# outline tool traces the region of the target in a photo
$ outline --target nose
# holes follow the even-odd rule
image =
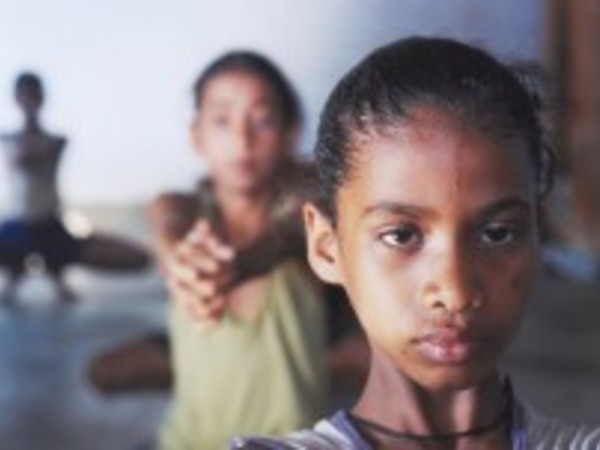
[[[441,311],[452,314],[462,313],[471,310],[480,308],[483,304],[484,296],[482,284],[479,282],[477,262],[467,249],[457,244],[451,244],[431,255],[431,261],[423,293],[423,301],[426,308],[433,311]]]
[[[251,127],[246,123],[240,123],[235,129],[233,133],[232,140],[232,148],[236,154],[240,156],[245,154],[249,152],[252,147],[253,137],[253,133]]]

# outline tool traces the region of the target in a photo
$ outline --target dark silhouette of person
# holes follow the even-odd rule
[[[26,271],[29,259],[33,255],[43,261],[45,269],[56,286],[58,296],[65,301],[75,300],[76,296],[63,279],[64,270],[71,264],[79,264],[99,269],[136,271],[146,268],[150,261],[146,249],[120,238],[94,233],[84,237],[74,236],[65,226],[62,219],[63,210],[58,189],[58,173],[61,159],[67,144],[66,137],[51,134],[45,130],[40,119],[40,112],[44,102],[44,91],[41,79],[34,73],[23,73],[17,77],[15,85],[15,99],[24,116],[24,126],[18,131],[0,136],[2,147],[8,163],[9,204],[3,221],[0,225],[0,265],[6,269],[9,278],[0,296],[4,305],[15,301],[18,282]]]

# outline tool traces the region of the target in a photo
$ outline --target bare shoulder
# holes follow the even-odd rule
[[[165,192],[160,194],[154,199],[153,204],[154,205],[160,208],[167,208],[165,209],[175,208],[188,207],[197,201],[196,196],[190,193],[178,192]]]
[[[152,215],[167,216],[192,216],[196,217],[198,213],[198,201],[195,195],[189,193],[175,192],[165,192],[157,196],[150,205],[150,212]]]
[[[172,192],[167,192],[157,196],[150,205],[148,213],[152,227],[159,237],[167,238],[169,240],[177,240],[186,234],[198,218],[199,214],[199,208],[198,201],[195,195],[186,193]]]
[[[54,148],[61,150],[65,148],[68,142],[68,138],[64,136],[60,135],[49,135],[48,137]]]
[[[14,133],[1,133],[0,136],[0,142],[4,145],[8,145],[13,144],[17,139],[18,141],[18,135]]]
[[[23,131],[19,132],[5,133],[0,134],[0,141],[3,145],[7,145],[19,148],[27,148],[34,151],[53,152],[61,152],[66,146],[69,140],[64,136],[51,134],[43,131],[39,132],[32,132]]]
[[[68,142],[68,140],[65,136],[49,134],[44,133],[38,137],[37,142],[38,150],[42,152],[47,153],[51,155],[58,160],[64,152]]]
[[[316,170],[315,165],[308,161],[294,160],[286,164],[285,168],[282,172],[284,183],[290,189],[291,189],[298,194],[304,194],[306,189],[311,187],[312,183],[316,177]]]
[[[314,183],[316,172],[314,167],[311,163],[292,160],[286,163],[281,170],[277,181],[275,190],[277,194],[275,206],[275,215],[278,217],[287,217],[299,214],[302,204],[307,200],[313,198]]]

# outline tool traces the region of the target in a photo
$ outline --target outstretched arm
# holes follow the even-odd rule
[[[245,282],[263,275],[284,260],[291,257],[302,257],[304,250],[304,239],[299,207],[288,208],[288,213],[284,214],[253,242],[244,248],[234,250],[219,240],[208,220],[197,217],[202,216],[197,198],[193,196],[177,194],[168,194],[159,197],[153,204],[150,211],[152,225],[156,238],[159,261],[168,283],[171,296],[188,310],[192,317],[200,321],[211,321],[219,318],[225,307],[225,295]]]
[[[238,249],[233,265],[232,285],[236,285],[254,277],[260,276],[266,273],[283,261],[289,258],[303,258],[305,249],[304,232],[299,211],[295,211],[288,216],[274,222],[269,229],[249,245],[244,248]]]
[[[313,164],[293,162],[280,172],[283,178],[278,185],[283,189],[278,217],[271,225],[268,230],[257,238],[254,242],[242,249],[238,249],[234,267],[233,283],[238,283],[263,274],[267,272],[284,260],[291,258],[305,258],[305,237],[301,211],[302,205],[310,196],[309,188],[313,186],[316,173]]]
[[[200,213],[196,197],[177,194],[168,194],[160,197],[154,202],[150,210],[151,221],[156,237],[159,262],[166,279],[169,291],[175,302],[186,310],[193,320],[204,323],[214,322],[222,315],[225,305],[223,294],[229,282],[233,250],[219,241],[207,220],[198,217]]]
[[[194,197],[190,195],[167,193],[159,196],[151,205],[149,213],[151,227],[154,234],[157,245],[158,256],[161,263],[172,253],[175,247],[185,236],[193,226],[198,214],[198,209],[196,201]]]

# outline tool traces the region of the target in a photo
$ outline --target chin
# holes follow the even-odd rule
[[[471,364],[447,367],[426,368],[423,373],[417,375],[412,379],[424,389],[431,392],[447,392],[464,390],[476,387],[485,382],[495,371],[495,366],[491,365],[483,366]]]

